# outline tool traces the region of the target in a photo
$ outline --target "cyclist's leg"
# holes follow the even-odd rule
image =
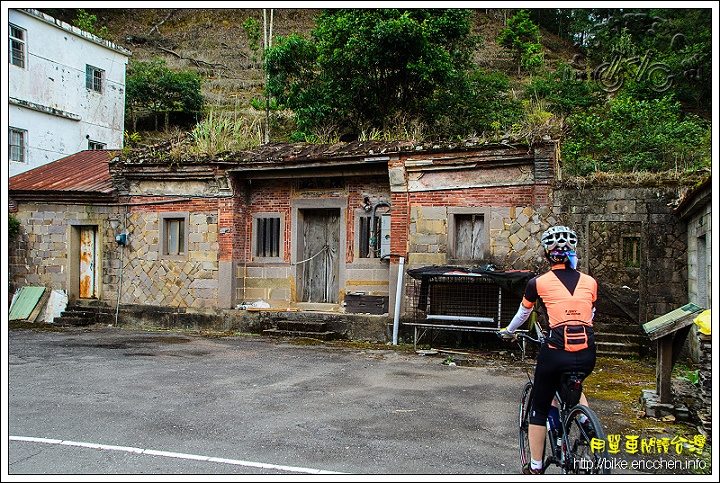
[[[557,370],[556,355],[558,351],[543,345],[538,355],[535,371],[534,380],[532,411],[529,421],[528,436],[532,461],[543,463],[546,435],[547,435],[546,422],[555,393],[558,386],[561,372]]]

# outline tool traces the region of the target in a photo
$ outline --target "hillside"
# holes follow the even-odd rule
[[[88,13],[96,16],[96,27],[106,26],[112,41],[131,51],[133,60],[144,61],[157,57],[164,59],[169,67],[196,69],[203,78],[203,94],[209,108],[231,111],[250,118],[264,115],[250,107],[250,99],[262,97],[264,78],[258,54],[251,49],[249,38],[243,24],[251,17],[263,26],[263,9],[85,9]],[[507,72],[513,79],[515,68],[508,55],[495,41],[510,11],[503,9],[475,9],[474,33],[481,35],[483,42],[476,55],[476,64],[485,69]],[[320,9],[273,9],[273,36],[286,36],[292,33],[308,34],[315,27],[314,20]],[[542,40],[548,69],[552,69],[558,60],[570,60],[575,53],[572,46],[547,32],[542,32]],[[43,9],[46,13],[69,23],[76,17],[75,9]],[[167,137],[169,133],[142,132],[144,140]],[[527,79],[514,79],[520,84]]]

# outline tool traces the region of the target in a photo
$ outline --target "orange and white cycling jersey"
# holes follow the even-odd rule
[[[592,329],[593,310],[597,295],[597,282],[593,277],[569,268],[556,268],[531,280],[526,287],[525,296],[526,301],[525,306],[536,303],[537,299],[541,299],[545,307],[550,331],[549,342],[553,347],[570,351],[575,351],[583,349],[594,343],[594,335]]]

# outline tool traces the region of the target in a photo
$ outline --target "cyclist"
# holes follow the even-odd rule
[[[528,319],[538,299],[544,304],[550,332],[538,355],[534,376],[533,396],[528,436],[532,461],[523,467],[523,474],[540,474],[543,470],[541,461],[546,432],[545,425],[563,372],[576,371],[589,375],[595,367],[596,355],[593,327],[594,304],[597,298],[597,281],[592,277],[576,270],[577,260],[576,249],[578,238],[573,230],[565,226],[554,226],[544,232],[541,241],[545,255],[551,266],[551,270],[532,279],[528,283],[518,311],[507,327],[501,330],[502,338],[514,339],[513,333]],[[580,403],[587,406],[587,399],[583,393]]]

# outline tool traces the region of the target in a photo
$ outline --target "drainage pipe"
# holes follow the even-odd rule
[[[393,335],[393,345],[397,346],[398,342],[398,338],[399,320],[402,291],[403,284],[404,268],[404,257],[400,257],[399,262],[397,280],[396,294],[394,312]]]
[[[117,298],[115,317],[115,327],[117,327],[118,323],[120,302],[121,300],[122,285],[124,265],[124,254],[125,244],[122,244],[121,247],[119,273],[118,291]],[[125,209],[125,213],[123,225],[124,230],[128,230],[127,229],[128,207],[126,204]]]

